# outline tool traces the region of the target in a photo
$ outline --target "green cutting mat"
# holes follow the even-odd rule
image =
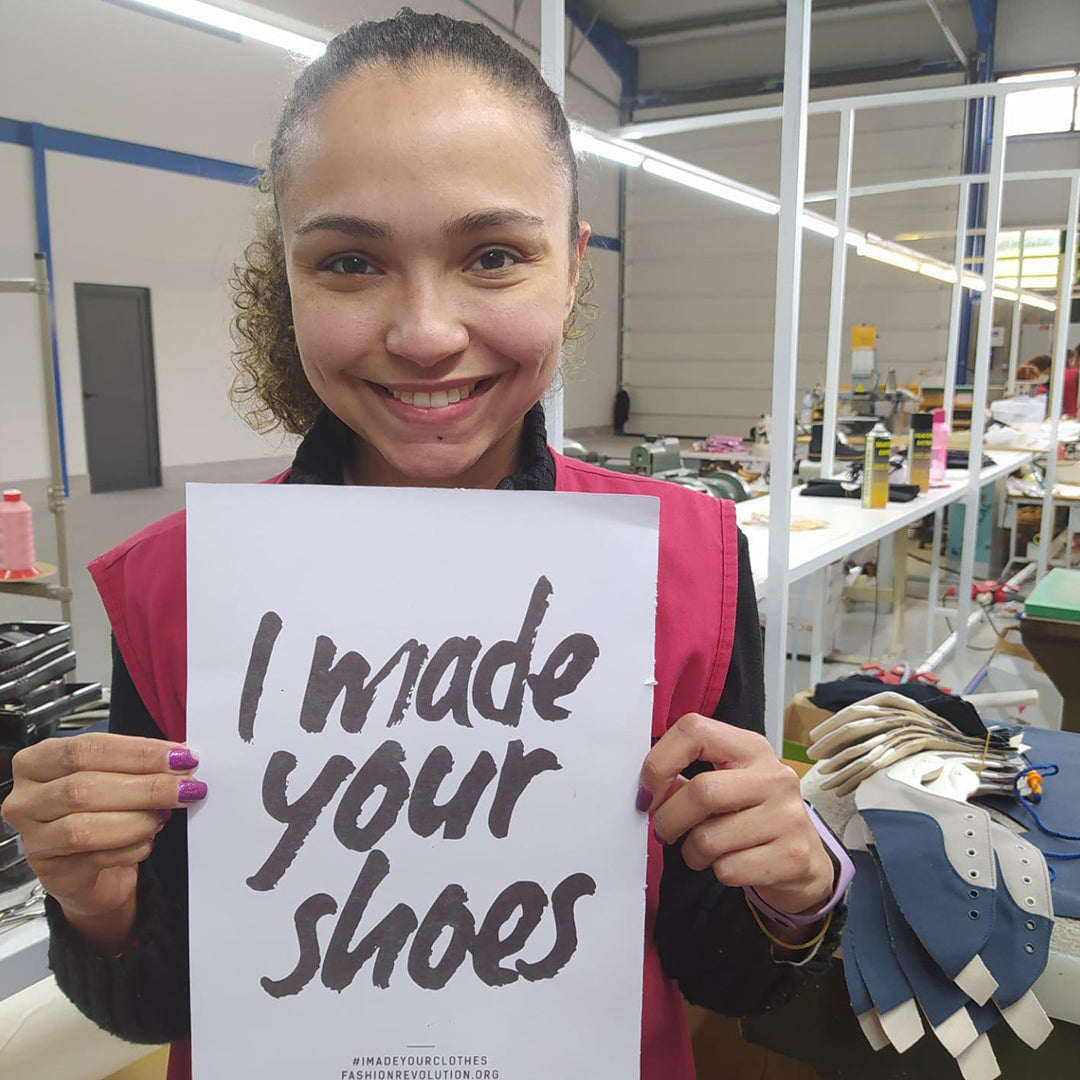
[[[1080,622],[1080,570],[1060,568],[1051,569],[1032,592],[1025,602],[1025,610],[1027,615],[1034,617]]]

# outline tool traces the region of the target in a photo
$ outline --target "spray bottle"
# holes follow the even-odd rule
[[[889,464],[892,442],[890,432],[878,421],[866,435],[863,475],[862,480],[862,504],[864,508],[873,509],[886,507],[888,502],[889,476]]]

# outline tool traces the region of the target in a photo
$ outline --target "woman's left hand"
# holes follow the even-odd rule
[[[681,853],[687,865],[696,870],[711,868],[721,884],[737,887],[751,886],[770,906],[792,915],[818,908],[833,894],[834,865],[802,801],[798,776],[779,760],[764,736],[695,713],[681,717],[652,748],[642,767],[638,809],[654,811],[654,832],[663,843],[671,843],[686,834]],[[687,780],[680,772],[698,760],[715,766]]]

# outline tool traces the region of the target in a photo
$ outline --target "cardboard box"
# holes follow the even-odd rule
[[[822,709],[812,703],[810,699],[812,691],[804,690],[796,694],[791,700],[785,710],[784,717],[784,740],[804,748],[812,743],[809,733],[815,726],[833,714],[829,711]]]

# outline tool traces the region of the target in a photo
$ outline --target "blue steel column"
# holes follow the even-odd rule
[[[55,306],[55,292],[48,203],[44,131],[41,125],[35,123],[30,125],[37,246],[39,252],[44,254],[49,288],[49,312],[52,360],[55,385],[55,397],[64,497],[69,496],[69,489],[60,373],[58,355]]]

